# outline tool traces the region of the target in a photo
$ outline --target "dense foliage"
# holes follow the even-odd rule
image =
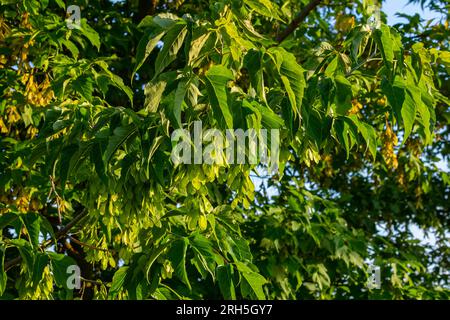
[[[450,159],[449,128],[449,6],[447,1],[421,1],[422,5],[442,14],[442,20],[423,21],[420,16],[405,16],[404,23],[389,27],[382,12],[380,25],[368,25],[374,7],[371,1],[316,1],[224,0],[216,1],[0,0],[0,298],[5,299],[222,299],[378,299],[449,299],[449,241],[450,177],[437,162]],[[250,164],[173,164],[171,133],[180,128],[191,130],[198,119],[205,128],[261,128],[281,130],[280,165],[276,173],[268,172],[266,166]],[[68,29],[66,7],[72,4],[81,6],[81,27]],[[381,288],[366,288],[369,265],[381,267]],[[66,286],[71,264],[81,267],[81,288],[73,290]],[[412,228],[434,237],[430,243],[416,237]]]

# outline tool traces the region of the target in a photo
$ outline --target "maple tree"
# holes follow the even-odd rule
[[[247,0],[194,1],[0,0],[0,299],[294,299],[449,299],[448,241],[450,176],[437,162],[449,159],[449,6],[446,0],[419,2],[442,15],[442,20],[424,21],[418,16],[405,16],[407,22],[388,27],[383,11],[374,25],[369,23],[377,4],[371,1],[293,1]],[[178,129],[193,130],[194,122],[200,120],[204,129],[275,129],[280,131],[279,168],[274,174],[259,164],[173,164],[171,134]],[[381,288],[367,289],[369,265],[381,267]],[[81,20],[77,28],[68,28],[67,5],[80,6]],[[68,288],[69,266],[78,266],[81,271],[81,289]],[[434,237],[434,243],[425,243],[413,235],[411,225]]]

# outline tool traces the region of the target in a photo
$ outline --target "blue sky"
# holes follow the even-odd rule
[[[441,17],[438,13],[430,11],[426,8],[422,11],[420,4],[408,4],[408,0],[385,0],[382,5],[382,11],[387,14],[388,24],[391,25],[401,22],[405,22],[405,18],[400,18],[395,15],[398,12],[403,13],[409,15],[414,15],[418,12],[423,19],[427,20],[435,18],[439,19]]]

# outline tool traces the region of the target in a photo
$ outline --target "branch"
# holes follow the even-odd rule
[[[73,227],[83,218],[87,215],[87,210],[83,209],[81,213],[78,215],[72,220],[62,229],[58,231],[55,235],[56,241],[64,237],[71,229]],[[23,257],[19,256],[9,261],[5,261],[4,267],[5,271],[6,271],[18,264],[22,261],[22,258]],[[44,249],[53,242],[51,241],[53,240],[49,240],[41,245],[40,248]]]
[[[9,270],[12,267],[18,264],[22,261],[22,257],[20,256],[17,257],[9,261],[6,261],[4,265],[4,268],[5,272]]]
[[[83,208],[82,212],[66,225],[64,228],[57,232],[56,236],[57,240],[58,240],[67,234],[73,226],[74,226],[83,218],[87,215],[87,210]]]
[[[278,43],[280,43],[286,38],[299,26],[301,22],[303,22],[311,11],[320,4],[321,0],[311,0],[299,13],[294,19],[282,33],[278,35],[277,39],[276,39]]]
[[[159,0],[139,0],[138,9],[138,13],[136,16],[137,20],[135,21],[137,22],[141,21],[145,16],[150,15],[154,15],[156,11],[156,8],[158,4]]]
[[[88,244],[77,239],[73,237],[69,236],[70,241],[72,241],[76,243],[81,246],[89,248],[93,250],[103,251],[106,252],[115,252],[115,250],[106,248],[101,248],[94,246]]]

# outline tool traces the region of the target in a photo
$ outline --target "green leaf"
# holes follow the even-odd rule
[[[190,284],[186,269],[186,254],[189,242],[188,238],[182,238],[182,239],[175,241],[172,245],[168,255],[173,266],[176,275],[191,291],[191,284]]]
[[[153,156],[158,149],[162,142],[163,142],[164,138],[163,136],[157,136],[159,137],[154,138],[152,142],[152,144],[149,150],[148,157],[148,162],[149,164]]]
[[[205,44],[209,37],[211,33],[210,32],[206,32],[201,34],[196,38],[191,41],[191,44],[188,56],[188,61],[189,65],[192,65],[193,61],[198,57],[201,50]]]
[[[399,60],[397,66],[402,68],[402,56],[403,58],[402,49],[402,45],[400,35],[392,28],[382,23],[381,28],[374,31],[374,37],[381,51],[383,59],[386,65],[388,73],[390,79],[392,79],[395,71],[394,68],[394,60],[397,59]]]
[[[392,107],[397,121],[403,125],[405,132],[403,139],[403,144],[412,132],[413,125],[416,117],[417,105],[422,103],[421,99],[420,92],[413,93],[415,89],[407,89],[408,87],[400,77],[396,77],[392,85],[385,81],[382,82],[382,88],[387,97],[389,103]],[[428,114],[424,114],[425,120]],[[423,112],[425,110],[418,110]]]
[[[69,40],[63,39],[61,42],[71,53],[74,58],[77,58],[79,54],[79,51],[77,47],[74,43]]]
[[[22,260],[29,271],[32,272],[34,264],[34,259],[33,250],[30,244],[30,243],[23,239],[14,239],[9,242],[13,245],[16,246],[19,251],[20,255],[22,258]]]
[[[238,59],[242,48],[243,49],[247,50],[255,47],[253,43],[250,41],[242,37],[242,32],[239,31],[234,23],[227,23],[226,25],[225,23],[225,28],[226,32],[231,39],[233,39],[233,43],[230,47],[231,50],[235,52],[235,57]]]
[[[391,37],[390,30],[389,26],[382,24],[380,28],[375,31],[376,39],[377,37],[379,45],[384,61],[385,59],[385,62],[391,65],[393,63],[394,57],[394,44]]]
[[[151,267],[156,260],[163,252],[168,246],[171,243],[169,242],[164,243],[166,244],[161,244],[157,247],[153,249],[152,253],[150,255],[149,259],[147,263],[146,270],[146,278],[149,284],[150,282],[151,284],[150,275]]]
[[[108,74],[97,74],[95,78],[97,86],[99,90],[102,93],[104,97],[107,95],[109,87],[110,84],[111,86],[111,80]]]
[[[92,100],[93,85],[94,81],[92,78],[86,75],[83,75],[72,81],[72,88],[84,98],[85,100],[90,101]]]
[[[141,67],[145,61],[154,49],[165,33],[165,31],[156,34],[153,32],[147,32],[144,36],[140,41],[137,48],[136,57],[136,64],[132,76],[132,81],[136,73]]]
[[[94,143],[91,150],[90,157],[91,161],[94,163],[95,169],[102,182],[106,185],[108,184],[108,180],[106,175],[105,166],[102,157],[103,152],[102,151],[102,144],[100,143]]]
[[[236,265],[239,271],[249,286],[256,297],[257,299],[262,300],[266,299],[263,289],[263,285],[267,283],[266,279],[262,276],[254,271],[243,263],[239,262],[236,262]]]
[[[266,282],[265,278],[258,274],[254,272],[252,273],[244,273],[242,274],[244,278],[250,286],[257,298],[257,299],[262,300],[266,299],[266,297],[263,290],[263,286]]]
[[[207,86],[208,92],[213,110],[214,115],[222,127],[233,128],[233,118],[230,111],[227,100],[227,83],[234,78],[232,72],[225,67],[221,65],[217,65],[212,67],[206,72]]]
[[[278,20],[283,21],[280,16],[279,9],[272,1],[268,0],[244,0],[244,3],[248,5],[251,9],[255,10],[259,14],[269,18],[273,18]]]
[[[229,239],[233,241],[230,243],[232,248],[232,254],[236,257],[238,257],[241,262],[248,261],[250,262],[253,258],[250,250],[249,243],[243,238],[237,237],[233,235],[230,235]]]
[[[119,76],[113,73],[108,69],[108,65],[104,61],[100,60],[96,61],[96,65],[100,66],[103,70],[100,74],[96,74],[96,81],[99,88],[103,95],[106,95],[108,91],[108,85],[112,85],[122,90],[127,96],[130,101],[132,107],[133,105],[133,91],[129,87],[125,85],[123,79]]]
[[[158,27],[167,30],[177,22],[181,19],[175,15],[171,13],[161,13],[155,16],[147,16],[139,23],[138,28],[151,28]]]
[[[426,92],[421,91],[420,94],[417,91],[411,90],[409,91],[416,102],[417,107],[417,111],[420,116],[421,123],[424,129],[426,139],[426,143],[432,143],[432,131],[433,121],[431,121],[433,109],[427,103],[423,102],[427,100],[423,98],[429,94]]]
[[[84,18],[82,19],[81,20],[80,29],[79,29],[84,36],[89,40],[91,44],[97,48],[98,51],[100,48],[100,43],[101,45],[99,34],[91,27],[90,26],[85,18]]]
[[[318,264],[316,265],[312,265],[311,268],[311,272],[314,270],[312,277],[313,282],[317,283],[318,286],[321,291],[323,289],[321,288],[326,288],[330,286],[331,281],[326,268],[323,264]]]
[[[61,153],[60,168],[59,172],[61,189],[62,188],[64,191],[67,179],[70,173],[69,171],[72,158],[79,149],[78,145],[76,144],[72,144],[63,148]]]
[[[66,9],[65,4],[63,0],[54,0],[54,1],[60,8],[65,9],[65,7]]]
[[[335,103],[337,108],[336,109],[338,115],[346,115],[348,111],[352,108],[352,88],[351,84],[345,77],[341,75],[337,75],[334,79],[335,84],[336,88]]]
[[[179,22],[170,28],[166,35],[162,40],[164,44],[156,59],[155,64],[155,76],[161,73],[169,64],[175,60],[178,52],[182,46],[184,40],[187,33],[187,28],[185,22]]]
[[[256,92],[261,101],[266,101],[264,84],[263,67],[262,61],[263,55],[260,50],[252,49],[247,52],[244,58],[244,65],[248,72],[250,77],[250,81],[253,88]]]
[[[327,138],[328,136],[331,124],[330,118],[323,116],[320,111],[313,107],[308,108],[303,108],[302,113],[304,124],[303,124],[306,129],[307,136],[311,138],[311,140],[315,142],[318,146],[322,144],[323,140]]]
[[[156,112],[160,103],[162,96],[167,84],[165,80],[160,80],[160,81],[147,83],[144,89],[144,93],[146,98],[145,101],[144,106],[146,110],[147,111],[152,113]]]
[[[404,136],[403,139],[403,143],[407,139],[412,131],[413,126],[415,118],[416,118],[416,108],[417,110],[416,102],[412,96],[409,90],[407,90],[405,95],[405,99],[402,106],[401,112],[403,123],[405,130]]]
[[[9,212],[2,214],[0,217],[0,230],[4,228],[14,222],[18,217],[18,215],[14,213]]]
[[[124,266],[124,267],[119,268],[114,274],[111,284],[111,288],[109,294],[114,297],[117,294],[121,291],[124,285],[125,279],[127,275],[129,267],[128,266]]]
[[[174,104],[173,111],[176,122],[176,123],[178,125],[178,129],[182,127],[181,118],[182,105],[187,91],[187,81],[185,80],[181,80],[178,85],[175,94]]]
[[[341,145],[343,145],[346,151],[346,155],[348,160],[350,151],[354,144],[355,143],[352,142],[356,140],[356,136],[354,130],[353,132],[353,127],[349,126],[349,124],[344,120],[340,118],[338,118],[334,123],[334,128],[338,139]]]
[[[118,127],[113,131],[113,135],[109,137],[108,145],[104,154],[104,159],[106,163],[110,163],[109,162],[112,156],[119,148],[121,146],[137,132],[135,125],[131,124],[124,127]]]
[[[111,74],[111,80],[113,85],[120,89],[126,94],[129,99],[131,103],[132,106],[133,104],[133,92],[129,87],[124,84],[123,80],[120,76],[113,74]]]
[[[27,213],[21,217],[26,229],[29,236],[30,243],[36,248],[39,244],[40,222],[40,217],[38,214],[32,213]]]
[[[372,126],[366,123],[361,121],[355,115],[351,115],[345,118],[351,119],[352,123],[356,126],[358,130],[361,134],[366,142],[367,148],[371,154],[374,160],[376,159],[377,145],[377,138],[375,130]]]
[[[50,0],[42,0],[41,2],[40,0],[41,7],[42,9],[46,9],[48,5],[49,1]]]
[[[5,253],[5,249],[1,247],[0,248],[0,297],[2,296],[6,289],[7,279],[7,275],[4,268]]]
[[[63,254],[59,254],[51,252],[47,252],[50,259],[52,268],[52,272],[55,280],[56,285],[62,288],[67,288],[67,279],[72,275],[67,272],[69,267],[77,265],[74,259],[68,256]]]
[[[36,287],[42,279],[44,270],[44,268],[48,265],[49,259],[47,255],[39,252],[35,258],[32,276],[32,283],[33,287]]]
[[[222,294],[224,299],[229,300],[236,300],[235,287],[234,288],[233,277],[233,268],[231,264],[226,264],[228,265],[222,265],[217,267],[216,270],[217,278],[220,290]]]
[[[56,241],[55,236],[52,225],[50,223],[44,216],[40,215],[40,231],[45,238],[47,235],[54,239],[56,243]]]
[[[252,105],[259,111],[261,115],[261,122],[264,128],[269,129],[279,129],[285,126],[284,120],[279,116],[271,109],[254,101],[253,100]]]
[[[37,14],[39,10],[40,4],[38,1],[30,0],[24,0],[22,1],[21,1],[26,11],[32,14]]]
[[[207,238],[203,236],[198,233],[196,233],[189,237],[190,244],[195,253],[202,265],[204,269],[210,273],[214,280],[215,277],[214,272],[217,264],[223,264],[223,260],[219,256],[215,254],[212,244]]]
[[[381,82],[381,87],[383,91],[387,97],[388,103],[392,108],[395,116],[400,123],[402,123],[402,118],[401,111],[404,103],[405,97],[405,86],[404,82],[397,77],[392,85],[385,79]]]
[[[282,48],[276,47],[277,48],[272,48],[268,51],[276,64],[282,82],[288,95],[289,100],[294,113],[299,116],[301,115],[301,107],[306,84],[304,76],[304,70],[297,62],[295,56]]]

